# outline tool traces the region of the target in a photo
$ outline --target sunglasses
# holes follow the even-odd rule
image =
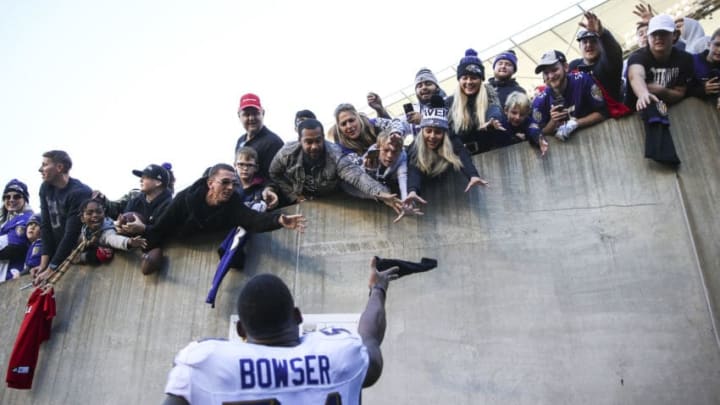
[[[3,195],[3,201],[14,200],[19,200],[23,198],[24,197],[20,194],[7,194]]]
[[[219,180],[215,180],[219,183],[224,187],[231,185],[234,187],[238,187],[240,186],[240,182],[237,180],[225,178],[226,179]]]

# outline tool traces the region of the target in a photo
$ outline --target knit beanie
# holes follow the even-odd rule
[[[414,84],[416,87],[420,83],[427,81],[434,83],[435,85],[439,87],[438,81],[436,77],[430,69],[426,68],[421,68],[416,74]]]
[[[422,109],[420,126],[421,128],[430,127],[434,127],[449,130],[448,119],[448,111],[445,107],[443,98],[438,95],[433,95],[428,106]]]
[[[457,79],[459,80],[461,76],[466,75],[474,75],[480,77],[481,81],[485,79],[484,72],[484,68],[482,62],[478,57],[477,52],[473,49],[466,49],[465,56],[461,59],[457,68]]]
[[[13,191],[22,194],[25,201],[29,201],[29,195],[28,190],[26,184],[16,179],[11,179],[6,185],[4,189],[3,194],[4,195],[11,191]]]
[[[493,63],[493,68],[494,70],[495,66],[499,60],[507,60],[513,65],[514,71],[515,72],[517,72],[517,57],[514,51],[512,50],[508,50],[497,55]]]

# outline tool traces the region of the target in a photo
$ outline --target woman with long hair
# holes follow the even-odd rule
[[[16,179],[12,179],[6,185],[2,194],[3,204],[0,210],[0,282],[18,277],[23,270],[25,258],[29,244],[26,234],[29,219],[34,214],[29,204],[29,195],[27,187],[24,183]]]
[[[457,72],[458,85],[453,95],[445,99],[445,104],[449,111],[449,124],[451,133],[457,136],[472,154],[481,153],[493,149],[494,145],[492,131],[505,131],[501,124],[502,112],[497,94],[491,85],[484,83],[484,68],[482,62],[477,56],[477,52],[472,49],[468,49],[458,65]]]
[[[407,186],[408,194],[404,201],[404,207],[406,211],[414,209],[416,203],[427,203],[419,195],[423,180],[436,177],[450,170],[462,172],[469,180],[464,192],[469,191],[472,187],[480,185],[486,186],[488,182],[480,177],[467,150],[460,141],[449,133],[449,127],[447,117],[447,110],[444,108],[442,98],[438,96],[434,96],[430,106],[423,111],[423,117],[420,124],[421,130],[421,136],[417,138],[409,148],[408,182]]]
[[[362,157],[377,140],[377,136],[381,131],[386,130],[392,133],[398,133],[404,136],[411,131],[408,124],[398,119],[376,118],[370,118],[363,114],[358,112],[352,104],[344,103],[339,105],[334,111],[335,123],[328,131],[328,138],[341,146],[344,155],[348,155],[355,154],[351,158],[358,164],[362,163]]]

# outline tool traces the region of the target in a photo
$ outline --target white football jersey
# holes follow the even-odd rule
[[[165,392],[185,398],[191,405],[240,405],[250,401],[254,404],[319,404],[353,405],[359,404],[360,394],[369,363],[367,351],[360,337],[342,328],[328,328],[301,336],[301,343],[294,347],[278,347],[244,343],[230,342],[226,340],[208,340],[190,343],[175,356],[175,365],[169,374]]]

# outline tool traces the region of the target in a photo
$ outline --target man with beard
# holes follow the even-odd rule
[[[506,101],[509,95],[514,92],[518,92],[526,94],[526,90],[520,86],[512,76],[517,72],[517,57],[514,51],[509,50],[497,55],[493,63],[493,77],[487,81],[496,91],[500,102],[501,110],[506,108]]]
[[[241,186],[234,168],[227,164],[219,163],[210,168],[207,176],[201,178],[187,188],[179,192],[155,224],[146,226],[145,235],[149,243],[149,248],[155,247],[165,241],[171,236],[187,237],[202,232],[227,231],[240,225],[249,232],[259,233],[282,228],[304,231],[305,219],[303,215],[287,215],[280,213],[259,213],[248,208],[237,190]]]
[[[543,135],[555,135],[560,141],[566,141],[576,129],[590,126],[605,120],[605,102],[601,90],[587,73],[581,72],[569,72],[569,67],[564,54],[556,50],[551,50],[542,55],[540,63],[535,70],[536,74],[542,73],[546,80],[546,89],[533,100],[531,129],[541,131]]]
[[[348,155],[344,155],[338,146],[325,140],[322,123],[315,119],[306,119],[298,124],[299,141],[286,144],[276,155],[270,167],[270,174],[274,187],[290,201],[300,201],[330,194],[340,187],[346,192],[357,197],[378,199],[399,213],[402,206],[401,201],[384,186],[366,174],[363,168],[353,162]]]

